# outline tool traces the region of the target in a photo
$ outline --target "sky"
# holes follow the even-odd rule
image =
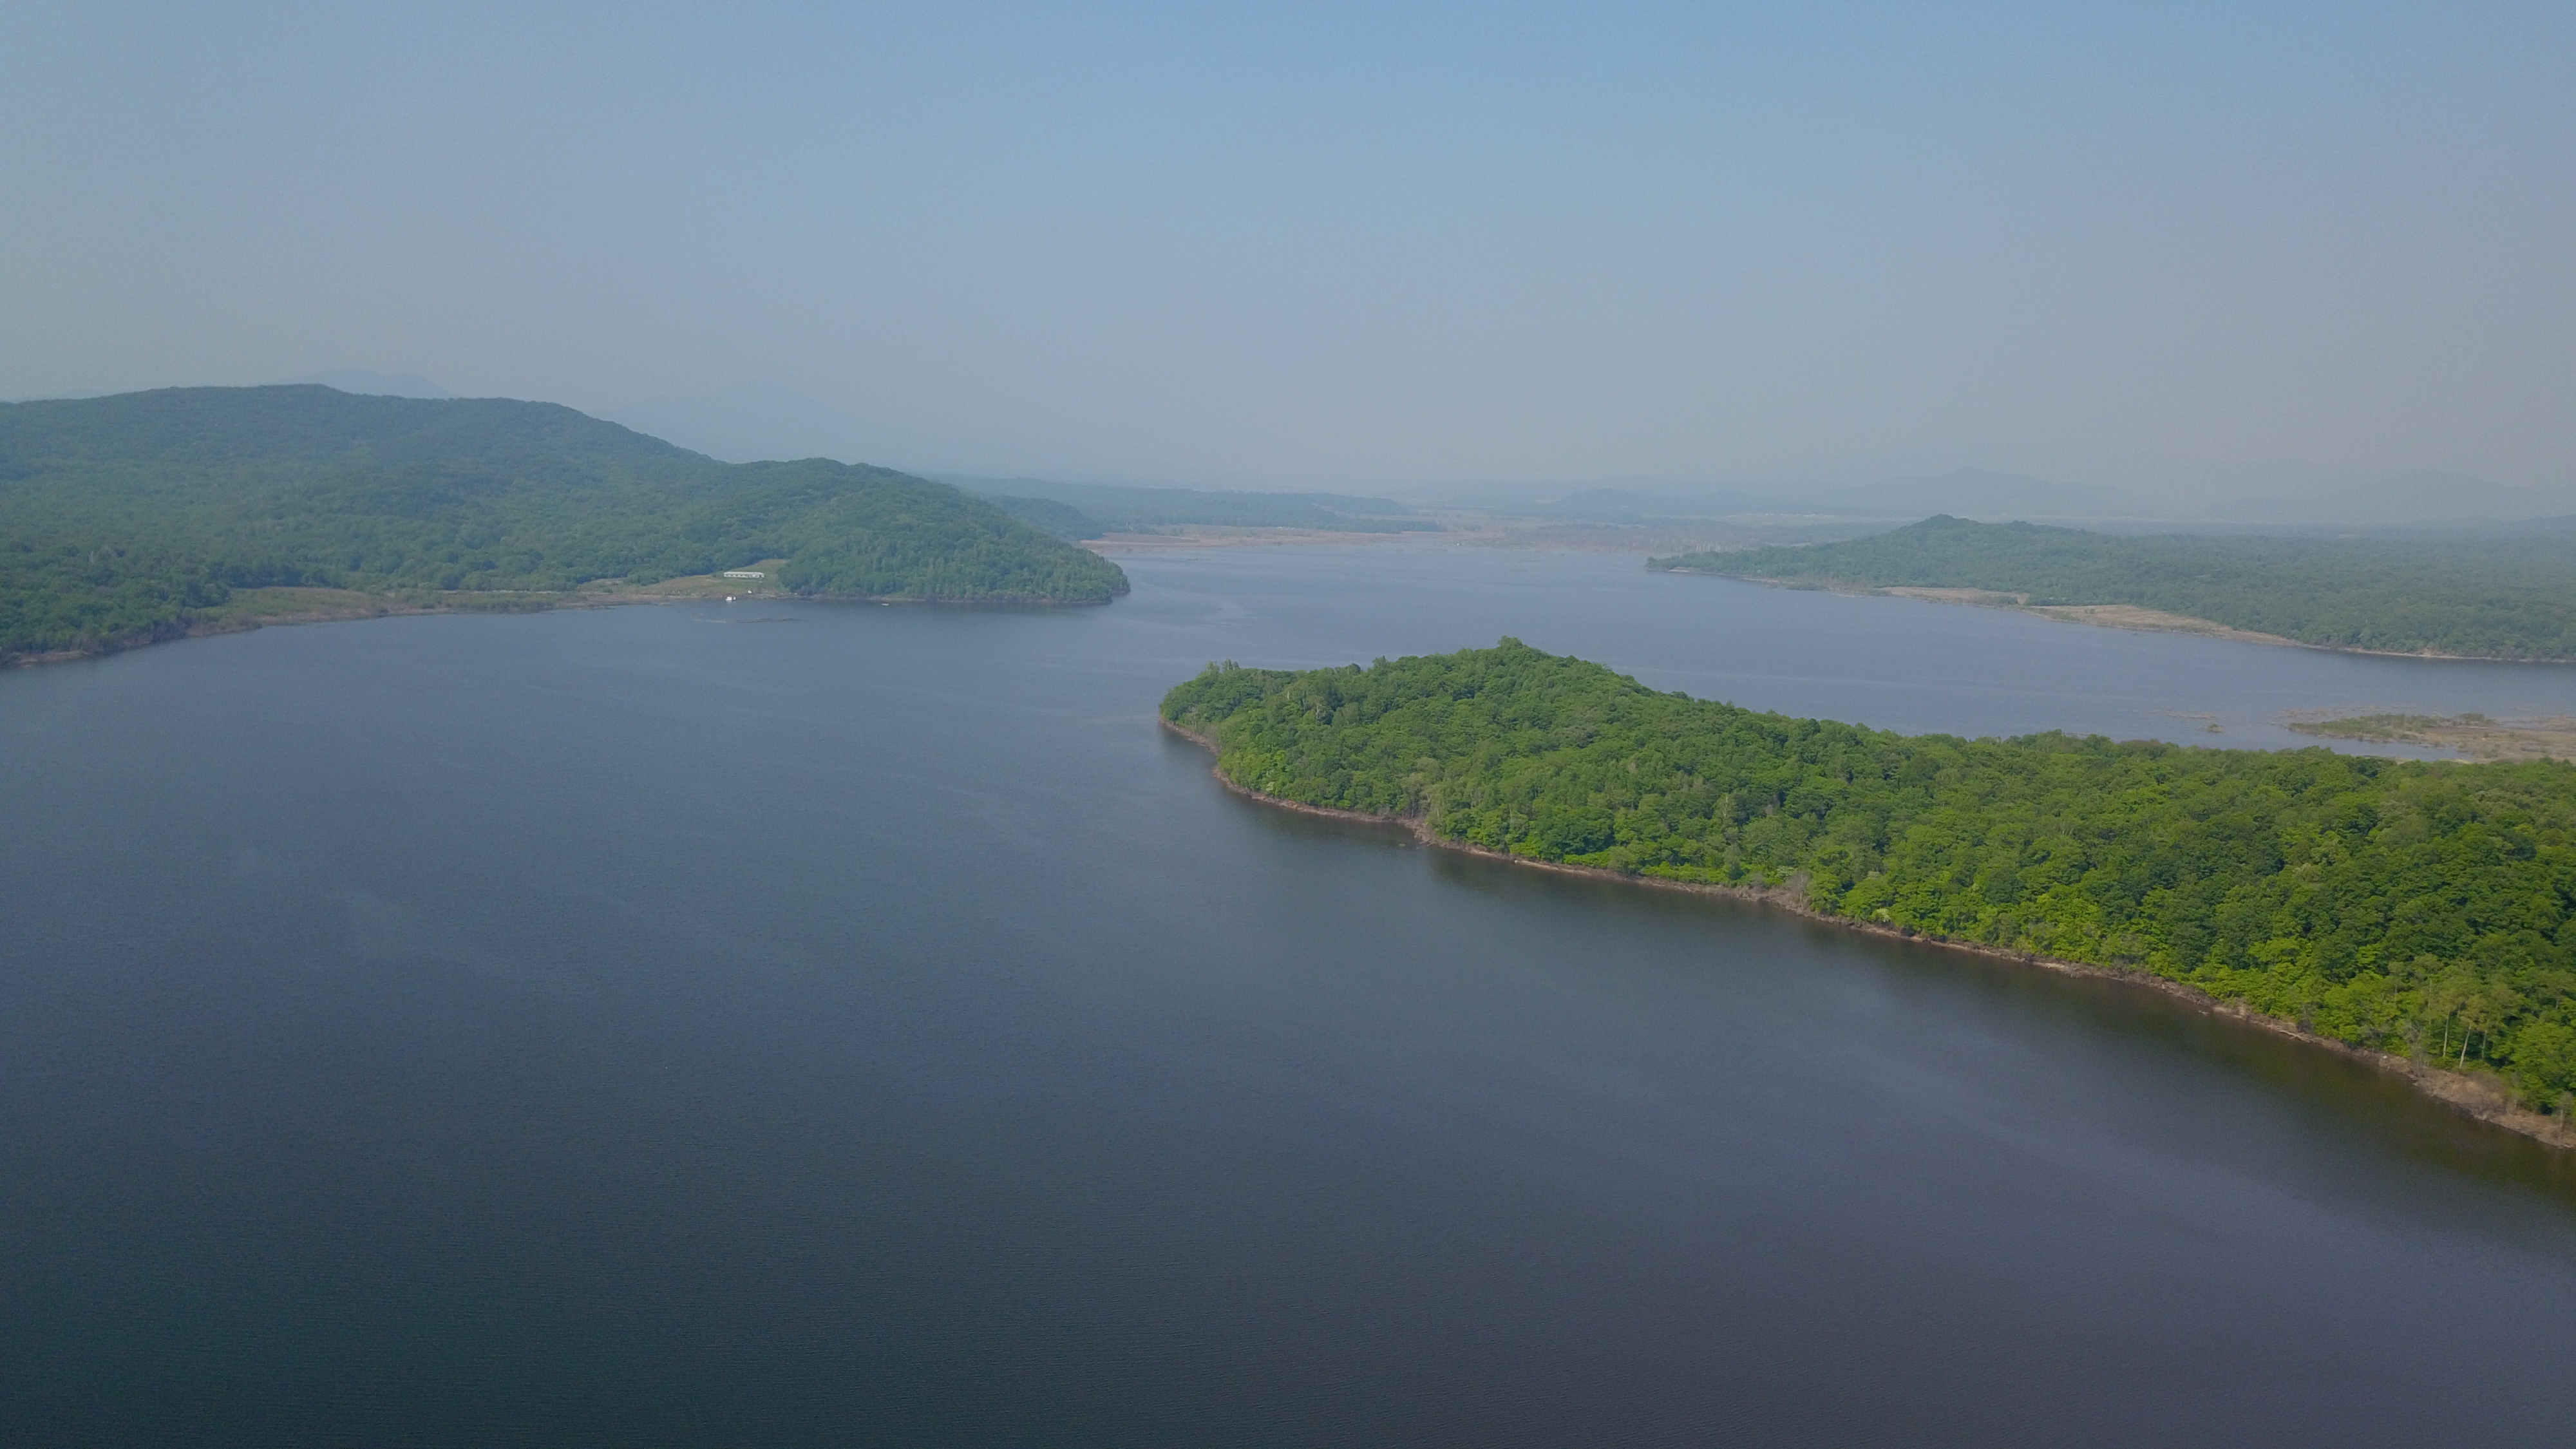
[[[2576,7],[2562,5],[1698,6],[1605,5],[161,6],[12,0],[0,17],[0,398],[265,382],[347,368],[420,375],[457,394],[541,398],[754,451],[819,452],[920,470],[1256,487],[1397,488],[1466,479],[1840,480],[1978,466],[2151,491],[2263,471],[2450,470],[2532,488],[2576,483]]]

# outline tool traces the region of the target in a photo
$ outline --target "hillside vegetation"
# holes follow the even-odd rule
[[[2118,536],[2024,523],[1986,524],[1943,516],[1884,534],[1842,542],[1657,558],[1649,566],[1775,580],[1885,587],[1956,588],[2019,596],[2031,606],[2128,604],[2325,647],[2530,660],[2576,661],[2576,543],[2542,533],[2510,538],[2300,538],[2178,535]]]
[[[1533,858],[1690,882],[1788,886],[1821,913],[1994,948],[2157,974],[2353,1044],[2501,1075],[2536,1109],[2576,1112],[2576,765],[2407,763],[2329,753],[2224,751],[2051,734],[2011,739],[1913,737],[1657,693],[1596,664],[1546,654],[1507,638],[1497,648],[1295,674],[1217,665],[1165,697],[1164,717],[1214,741],[1222,774],[1248,790],[1299,803],[1416,820],[1437,837]]]
[[[166,390],[87,400],[0,405],[0,657],[108,648],[183,632],[241,588],[306,585],[366,591],[562,592],[607,579],[637,585],[783,558],[778,582],[799,594],[961,600],[1105,601],[1127,590],[1120,569],[942,483],[825,460],[727,465],[556,405],[505,400],[428,400],[352,395],[319,386]]]

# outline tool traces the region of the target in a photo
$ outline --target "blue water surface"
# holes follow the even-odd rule
[[[2342,706],[2576,714],[2576,670],[2377,659],[2079,627],[2021,615],[1644,573],[1632,558],[1432,545],[1137,556],[1131,597],[1094,610],[964,610],[758,602],[277,628],[0,676],[0,1442],[52,1444],[1241,1444],[2545,1442],[2576,1421],[2576,1173],[2542,1148],[2455,1115],[2362,1068],[2140,991],[1832,929],[1748,906],[1545,875],[1415,847],[1400,831],[1283,815],[1224,793],[1200,751],[1154,728],[1159,694],[1212,658],[1295,667],[1522,639],[1697,694],[1908,730],[2071,731],[2277,746],[2281,711]]]

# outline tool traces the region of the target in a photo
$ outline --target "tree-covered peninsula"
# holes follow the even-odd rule
[[[1603,667],[1504,640],[1497,648],[1295,673],[1216,665],[1166,695],[1165,720],[1210,742],[1228,781],[1279,801],[1411,820],[1429,837],[1528,858],[1689,883],[1782,888],[1817,913],[1957,942],[2164,977],[2343,1042],[2453,1069],[2499,1073],[2533,1110],[2576,1113],[2576,764],[2404,762],[2306,751],[2229,751],[2049,734],[2009,739],[1910,736],[1657,693]]]
[[[318,386],[176,389],[82,400],[0,405],[0,659],[111,648],[179,634],[219,616],[237,590],[302,587],[447,597],[562,594],[607,580],[637,586],[775,560],[777,583],[803,595],[970,601],[1105,602],[1128,589],[1120,568],[952,487],[879,468],[820,460],[728,465],[560,406],[498,399],[432,400],[353,395]]]
[[[1942,516],[1883,534],[1840,542],[1682,555],[1651,560],[1649,567],[1848,587],[1954,589],[2011,597],[2034,607],[2127,605],[2329,648],[2530,660],[2576,661],[2576,535],[2546,529],[2518,537],[2303,538],[2183,535],[2120,536],[2024,523],[1989,524]]]

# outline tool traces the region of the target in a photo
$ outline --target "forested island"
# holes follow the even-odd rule
[[[243,621],[246,590],[336,590],[346,611],[494,601],[535,606],[610,582],[637,587],[771,561],[775,584],[797,595],[938,601],[1108,602],[1129,587],[1118,566],[949,486],[879,468],[821,460],[728,465],[557,405],[497,399],[435,400],[365,396],[309,386],[170,389],[92,399],[0,405],[0,660],[95,652]]]
[[[1163,719],[1215,749],[1219,774],[1240,789],[1295,805],[1410,821],[1425,838],[1531,861],[1772,897],[1828,918],[2005,953],[2151,977],[2403,1066],[2435,1091],[2475,1105],[2477,1080],[2496,1086],[2485,1112],[2548,1140],[2576,1141],[2576,765],[2555,762],[2451,764],[2350,757],[2325,750],[2231,751],[2051,734],[2004,739],[1909,736],[1656,692],[1600,666],[1504,640],[1496,648],[1298,673],[1217,664],[1165,696]]]
[[[2394,537],[2316,538],[2182,535],[2123,536],[2024,523],[1989,524],[1942,516],[1887,533],[1842,542],[1656,557],[1648,566],[1774,581],[1871,589],[1898,588],[1956,591],[2043,609],[2125,606],[2325,648],[2535,661],[2576,661],[2576,540],[2563,531],[2514,537]],[[2095,622],[2150,622],[2093,615]]]

